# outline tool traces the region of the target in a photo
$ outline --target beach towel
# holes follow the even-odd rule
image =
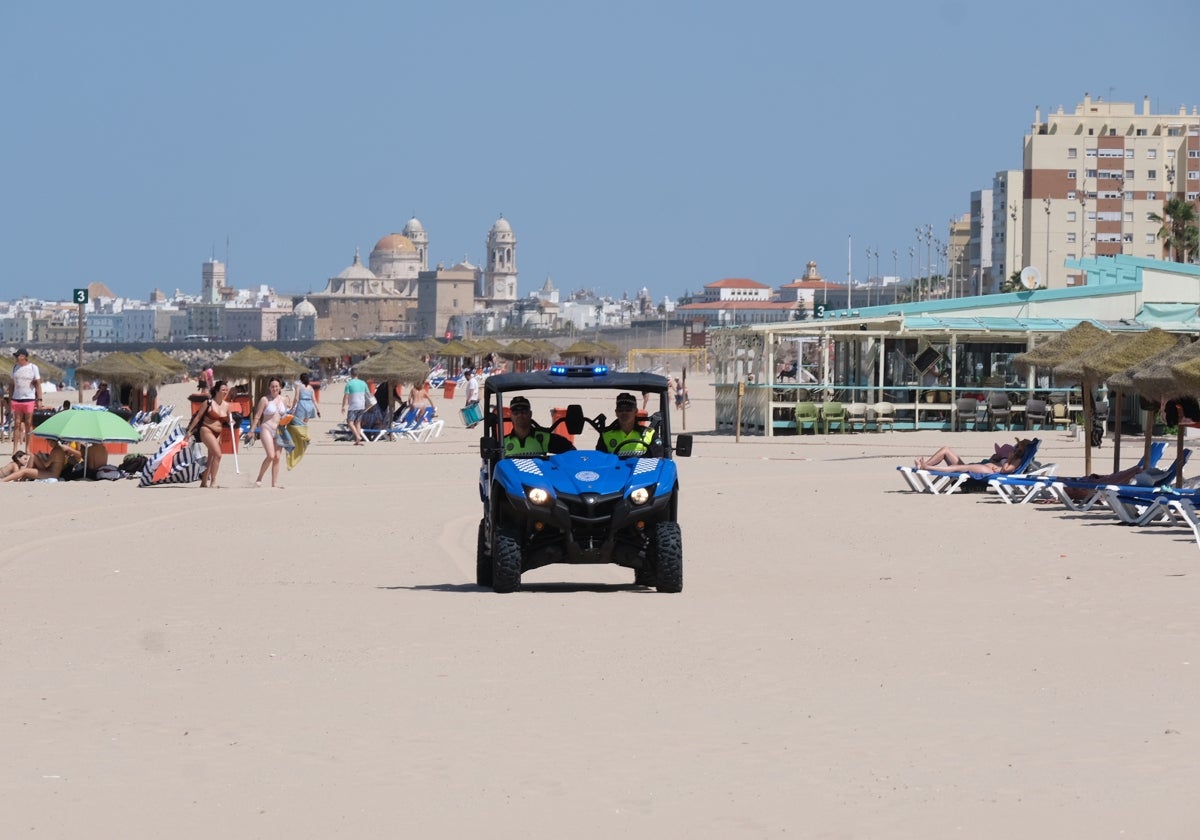
[[[293,469],[299,462],[302,458],[309,444],[309,436],[307,426],[303,424],[294,424],[289,429],[293,445],[293,448],[286,451],[286,462],[289,470]]]
[[[169,484],[188,483],[199,480],[202,472],[206,467],[206,458],[196,458],[193,453],[190,437],[184,435],[183,430],[177,425],[155,453],[146,463],[141,472],[139,483],[139,487]]]

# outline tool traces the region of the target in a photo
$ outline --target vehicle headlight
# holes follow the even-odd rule
[[[550,494],[544,489],[535,487],[527,490],[527,498],[531,504],[542,506],[549,504],[551,500]]]
[[[647,488],[643,487],[633,490],[630,494],[630,501],[635,505],[643,505],[649,500],[650,494]]]

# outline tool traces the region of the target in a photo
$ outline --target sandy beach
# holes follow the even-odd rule
[[[1013,434],[905,432],[775,438],[714,436],[712,391],[696,378],[685,427],[696,435],[694,457],[680,461],[685,562],[684,593],[665,595],[632,586],[632,573],[615,567],[549,567],[525,575],[523,591],[504,597],[474,586],[479,432],[462,428],[454,402],[437,400],[446,431],[430,443],[386,442],[358,448],[329,439],[342,395],[336,386],[325,391],[313,445],[282,491],[252,488],[262,449],[224,458],[221,489],[138,488],[136,481],[8,484],[0,488],[6,535],[0,554],[0,745],[0,837],[75,838],[669,837],[940,838],[1192,838],[1200,831],[1200,806],[1187,803],[1200,781],[1199,551],[1190,531],[1171,527],[1126,528],[1105,517],[1047,505],[1007,506],[987,494],[934,497],[913,495],[894,469],[947,443],[979,459]],[[1066,476],[1083,472],[1082,445],[1062,432],[1046,431],[1040,457]],[[188,385],[164,388],[161,399],[184,409]],[[1125,440],[1126,463],[1136,460],[1142,440]],[[1112,463],[1107,439],[1097,464]]]

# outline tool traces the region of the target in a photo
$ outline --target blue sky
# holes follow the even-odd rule
[[[486,232],[502,212],[517,236],[521,295],[552,279],[560,289],[677,297],[723,277],[747,277],[776,287],[799,276],[812,259],[828,279],[845,280],[849,235],[856,278],[865,275],[866,247],[879,249],[883,271],[907,273],[915,226],[931,223],[944,240],[950,218],[967,211],[970,191],[990,186],[994,171],[1016,167],[1035,108],[1072,110],[1084,94],[1138,103],[1148,94],[1156,112],[1200,105],[1200,62],[1192,47],[1200,16],[1195,0],[1163,0],[1150,11],[1126,2],[895,3],[701,2],[371,2],[68,2],[10,4],[0,14],[3,190],[0,194],[0,299],[28,295],[67,299],[73,287],[99,280],[121,295],[145,299],[152,289],[198,291],[203,260],[228,258],[231,283],[298,293],[316,289],[415,213],[429,233],[431,262],[483,261]]]

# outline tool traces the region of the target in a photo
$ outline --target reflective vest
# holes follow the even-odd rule
[[[605,450],[611,454],[626,455],[644,454],[649,450],[649,446],[653,439],[654,434],[653,429],[636,427],[628,432],[623,432],[619,427],[605,430],[602,435]],[[633,440],[637,443],[629,443]]]
[[[506,456],[532,455],[544,454],[549,451],[549,432],[544,430],[534,430],[523,441],[514,434],[507,435],[504,440],[504,448]]]

